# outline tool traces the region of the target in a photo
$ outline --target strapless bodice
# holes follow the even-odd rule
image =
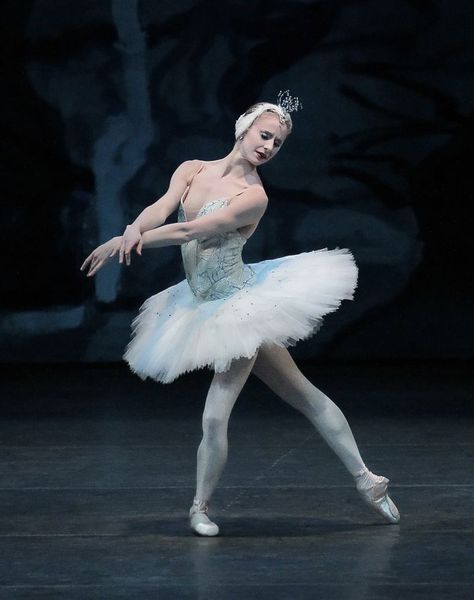
[[[205,238],[195,239],[181,245],[181,250],[185,274],[189,285],[195,296],[203,300],[214,300],[224,298],[249,284],[255,274],[253,269],[249,266],[244,264],[242,258],[242,249],[247,239],[237,231],[230,231]],[[231,198],[223,198],[206,202],[197,213],[197,218],[226,206]],[[181,201],[178,212],[178,222],[187,221],[185,209]]]

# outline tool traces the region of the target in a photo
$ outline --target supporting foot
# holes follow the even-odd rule
[[[385,520],[391,523],[399,523],[400,519],[400,514],[392,499],[387,495],[387,490],[389,479],[386,477],[375,475],[365,467],[355,475],[356,487],[364,502],[374,509],[378,513],[383,516]]]
[[[216,536],[219,532],[219,527],[208,518],[208,506],[206,502],[200,501],[195,498],[189,512],[190,521],[190,525],[193,532],[194,533],[201,536]]]

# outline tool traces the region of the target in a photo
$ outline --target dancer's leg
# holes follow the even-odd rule
[[[343,413],[332,400],[310,382],[299,369],[286,348],[275,345],[264,345],[260,349],[252,372],[282,399],[301,412],[313,423],[323,438],[341,460],[349,472],[354,476],[365,466],[351,430]]]
[[[271,344],[260,347],[253,371],[269,388],[285,401],[304,414],[315,426],[323,438],[338,456],[355,479],[357,489],[367,503],[384,517],[389,523],[396,523],[401,519],[398,510],[386,492],[389,480],[385,477],[374,475],[363,462],[353,435],[345,416],[332,400],[312,384],[300,371],[286,348]]]
[[[227,438],[228,421],[233,407],[251,371],[255,361],[256,355],[251,358],[241,358],[233,361],[228,371],[221,373],[215,373],[208,392],[202,419],[203,436],[197,452],[197,483],[195,496],[191,512],[192,520],[191,524],[194,530],[202,535],[215,535],[219,532],[217,526],[208,520],[206,516],[208,503],[217,484],[227,460],[228,443]]]

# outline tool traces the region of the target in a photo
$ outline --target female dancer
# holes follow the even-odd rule
[[[249,264],[243,263],[241,255],[244,244],[255,231],[269,203],[256,169],[276,156],[292,129],[291,111],[298,108],[298,100],[279,94],[278,104],[262,102],[252,106],[236,120],[234,146],[226,157],[212,161],[187,160],[177,168],[171,179],[168,191],[157,201],[145,209],[121,236],[113,238],[93,251],[81,266],[92,276],[118,253],[120,263],[130,264],[132,250],[141,255],[143,249],[180,244],[186,279],[148,299],[134,322],[134,336],[128,347],[124,358],[139,376],[167,383],[185,372],[208,366],[214,371],[202,418],[203,436],[197,452],[197,488],[189,514],[192,531],[198,535],[216,536],[220,528],[208,518],[208,504],[226,463],[228,421],[233,407],[251,371],[280,397],[307,417],[354,477],[356,488],[364,500],[390,523],[398,523],[401,516],[386,490],[390,479],[373,474],[364,464],[349,425],[340,409],[301,373],[286,348],[320,329],[324,315],[337,309],[343,299],[352,299],[357,283],[357,267],[348,249],[325,249]],[[162,224],[178,208],[178,223]]]

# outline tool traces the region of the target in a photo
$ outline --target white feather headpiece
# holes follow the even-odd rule
[[[259,103],[253,111],[247,114],[241,114],[235,123],[235,138],[236,140],[249,129],[253,122],[264,112],[268,110],[278,114],[282,123],[284,123],[291,128],[292,124],[290,113],[303,107],[298,98],[290,96],[288,89],[283,92],[281,90],[278,95],[278,103],[276,104],[265,102]]]

